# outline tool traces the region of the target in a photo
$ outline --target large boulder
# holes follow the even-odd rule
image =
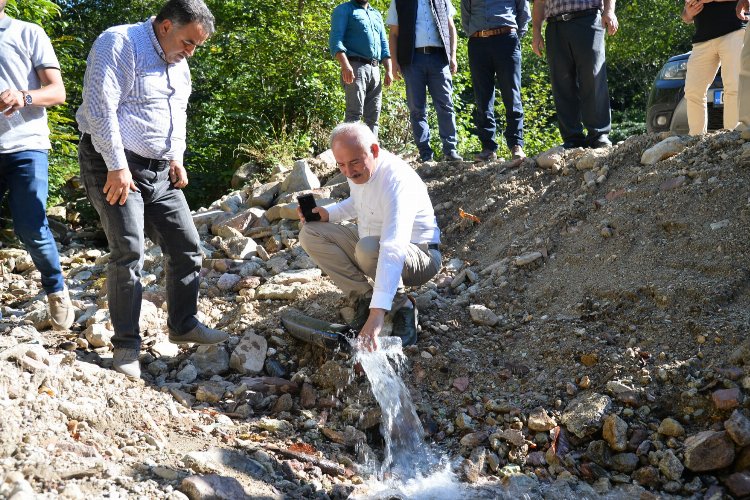
[[[658,162],[678,154],[685,149],[686,145],[685,141],[679,136],[672,136],[667,138],[648,149],[643,152],[641,159],[641,163],[645,165],[652,165]]]
[[[241,166],[235,171],[231,180],[231,188],[236,189],[252,181],[252,179],[259,171],[261,167],[253,161],[249,161]]]
[[[281,192],[290,193],[300,191],[304,191],[321,187],[319,180],[312,171],[305,160],[296,161],[292,170],[283,181],[281,187]]]

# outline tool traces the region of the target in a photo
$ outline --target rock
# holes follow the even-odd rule
[[[156,342],[151,348],[152,352],[160,357],[175,357],[179,355],[179,346],[168,341],[165,340]]]
[[[252,332],[248,332],[243,337],[232,353],[229,364],[232,369],[242,374],[258,374],[263,370],[268,348],[266,339],[263,337]]]
[[[84,335],[91,346],[95,348],[104,347],[110,345],[112,336],[114,335],[114,332],[106,328],[105,324],[95,323],[86,328]]]
[[[468,449],[473,449],[481,445],[486,444],[489,436],[489,432],[483,431],[475,432],[469,433],[462,437],[460,441],[461,446]]]
[[[181,382],[185,384],[192,383],[196,379],[198,375],[198,371],[194,365],[188,362],[176,375],[176,379]]]
[[[314,268],[312,269],[305,269],[285,271],[275,275],[268,279],[268,283],[271,283],[281,285],[291,285],[297,283],[307,284],[308,283],[315,283],[319,281],[322,275],[322,271],[318,268]]]
[[[257,207],[247,209],[243,210],[236,214],[225,219],[221,219],[214,222],[211,226],[211,234],[225,238],[230,238],[236,236],[242,236],[248,229],[252,228],[253,224],[263,215],[264,211]]]
[[[664,454],[658,465],[660,471],[667,479],[675,481],[679,480],[681,478],[684,468],[683,464],[680,461],[674,454],[672,450],[668,449]]]
[[[652,165],[667,158],[674,156],[678,154],[685,149],[686,143],[678,136],[672,136],[667,138],[648,149],[644,151],[641,157],[641,164],[646,165]]]
[[[222,345],[206,345],[204,346],[199,346],[195,352],[189,358],[200,375],[207,376],[216,375],[226,373],[229,369],[229,356]]]
[[[222,240],[221,244],[221,248],[229,258],[233,259],[244,260],[257,256],[257,250],[258,244],[251,238],[240,236],[226,240]]]
[[[286,193],[290,193],[309,190],[321,187],[319,180],[312,171],[305,160],[297,160],[294,165],[291,172],[287,176],[282,183],[281,190]]]
[[[455,388],[460,392],[465,392],[468,388],[470,381],[468,377],[465,376],[454,379],[452,386]]]
[[[614,414],[610,414],[604,419],[603,428],[603,437],[604,439],[614,451],[624,451],[627,447],[627,433],[628,427],[627,423],[618,416]]]
[[[609,468],[611,464],[612,455],[608,445],[604,440],[596,440],[590,442],[585,453],[585,457],[596,464],[602,467]]]
[[[290,412],[293,408],[293,400],[291,394],[287,393],[281,395],[276,401],[271,411],[274,414],[278,414],[284,412]]]
[[[658,432],[663,435],[673,437],[680,437],[685,435],[685,431],[683,426],[679,422],[672,418],[663,419],[658,428]]]
[[[660,184],[660,191],[666,191],[678,188],[684,185],[687,179],[686,177],[681,175],[677,177],[672,178],[665,181]]]
[[[197,401],[202,402],[206,402],[214,404],[219,402],[223,398],[225,391],[225,385],[221,383],[212,381],[207,381],[199,384],[195,396]]]
[[[522,446],[525,442],[524,436],[522,432],[518,430],[514,429],[504,429],[503,431],[494,433],[493,436],[504,440],[510,443],[514,446],[518,447]]]
[[[240,275],[229,273],[224,273],[218,280],[216,286],[221,290],[226,292],[233,289],[236,284],[242,279]]]
[[[750,420],[738,410],[735,410],[727,421],[724,422],[724,426],[726,431],[733,441],[740,447],[750,446]]]
[[[240,188],[244,185],[250,183],[255,175],[260,171],[261,167],[253,161],[250,161],[237,168],[232,177],[230,185],[232,189],[236,189]]]
[[[329,360],[318,369],[312,377],[314,383],[320,387],[326,389],[342,389],[349,383],[351,376],[351,372],[349,370],[333,360]]]
[[[712,394],[712,400],[715,407],[719,410],[730,410],[736,408],[740,405],[741,394],[739,388],[724,389],[715,391]]]
[[[500,320],[498,316],[492,311],[483,305],[474,304],[468,307],[471,319],[475,324],[486,326],[495,326]]]
[[[620,472],[627,473],[631,473],[637,468],[639,464],[639,460],[635,453],[620,453],[612,456],[612,468]]]
[[[542,252],[534,251],[523,254],[519,256],[514,259],[514,264],[519,267],[522,266],[527,265],[533,262],[542,257],[543,257]]]
[[[529,429],[536,432],[545,432],[554,428],[557,424],[554,418],[550,417],[544,408],[539,407],[531,411],[528,417],[527,424]]]
[[[279,285],[271,283],[266,283],[256,288],[256,296],[258,300],[265,300],[269,299],[274,300],[285,300],[292,301],[300,298],[302,290],[298,285]]]
[[[684,465],[693,472],[701,472],[719,469],[729,466],[735,458],[734,443],[726,432],[719,432],[708,430],[690,436],[685,440],[684,447]]]
[[[278,182],[270,182],[254,188],[252,192],[249,204],[252,207],[260,207],[264,209],[270,208],[273,204],[280,191],[281,184]]]
[[[576,162],[576,169],[580,171],[587,170],[591,170],[598,167],[598,164],[609,155],[609,148],[600,148],[598,149],[588,149]]]
[[[142,300],[141,305],[141,311],[139,321],[139,328],[141,332],[155,332],[163,330],[164,323],[159,316],[159,311],[155,304],[148,300]]]
[[[559,166],[563,163],[565,150],[562,146],[558,146],[549,149],[539,154],[536,158],[537,165],[542,168],[549,169]]]
[[[632,475],[633,480],[638,484],[645,487],[656,488],[660,483],[659,470],[654,467],[650,466],[646,466],[636,470]]]
[[[602,422],[605,413],[609,410],[612,401],[608,396],[591,392],[582,394],[571,401],[563,413],[561,420],[562,424],[566,426],[568,430],[580,438],[584,438],[598,431],[602,426]]]
[[[317,394],[314,388],[311,384],[305,383],[302,386],[300,393],[300,406],[304,409],[309,409],[315,407],[317,399]]]
[[[726,477],[723,481],[725,485],[730,491],[735,498],[745,498],[750,495],[750,472],[746,471],[742,472],[737,472]]]
[[[288,433],[293,431],[294,429],[291,423],[285,420],[274,419],[268,418],[262,418],[256,423],[261,429],[278,434],[283,434]]]

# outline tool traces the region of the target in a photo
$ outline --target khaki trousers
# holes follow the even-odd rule
[[[375,278],[380,245],[378,236],[370,236],[360,239],[355,225],[346,225],[324,222],[309,222],[304,224],[299,235],[299,240],[302,247],[315,262],[350,299],[362,296],[372,295],[372,288],[367,278]],[[441,253],[437,250],[428,250],[426,245],[409,244],[397,296],[403,294],[404,286],[419,286],[430,280],[440,269],[442,262]]]
[[[742,130],[750,130],[750,29],[746,29],[744,40],[744,45],[741,54],[741,61],[739,74],[738,117],[739,124],[738,128]]]
[[[724,103],[723,128],[733,130],[738,124],[738,94],[740,63],[740,55],[746,30],[740,29],[714,39],[694,44],[687,65],[687,74],[685,82],[685,96],[687,103],[688,122],[690,135],[699,135],[707,133],[707,90],[714,79],[717,71],[721,65],[721,74],[724,87]]]

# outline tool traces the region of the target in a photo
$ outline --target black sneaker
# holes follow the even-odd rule
[[[433,155],[432,151],[429,151],[425,153],[420,153],[420,162],[424,163],[433,161]]]
[[[580,141],[565,141],[561,146],[565,149],[570,149],[581,148],[585,147],[584,143]]]
[[[607,147],[612,146],[612,144],[607,135],[608,134],[603,134],[593,139],[589,140],[589,147],[595,149],[603,148]]]
[[[358,332],[362,329],[368,318],[370,311],[369,306],[371,301],[371,297],[367,297],[361,296],[356,299],[355,306],[355,315],[353,319],[349,324],[352,330]]]
[[[450,162],[459,162],[463,161],[463,158],[457,153],[458,152],[454,150],[444,155],[444,160]]]
[[[474,157],[475,161],[480,162],[495,160],[497,157],[495,150],[485,149],[478,153]]]
[[[417,336],[418,314],[415,299],[408,295],[407,298],[412,304],[412,308],[403,307],[399,309],[394,313],[392,335],[397,336],[401,338],[403,347],[417,344]]]

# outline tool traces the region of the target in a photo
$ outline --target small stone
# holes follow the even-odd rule
[[[750,472],[746,471],[737,472],[726,477],[723,481],[725,485],[730,491],[735,498],[746,498],[750,493]]]
[[[658,432],[663,435],[673,437],[680,437],[685,435],[685,431],[683,426],[679,422],[672,418],[663,419],[658,428]]]
[[[646,165],[652,165],[660,161],[680,153],[687,146],[680,136],[672,136],[667,138],[648,149],[644,151],[641,157],[641,164]]]
[[[203,345],[198,347],[194,353],[189,358],[197,370],[199,374],[210,377],[211,376],[226,373],[229,369],[229,356],[222,345]]]
[[[216,474],[208,474],[200,476],[191,476],[184,479],[181,483],[179,489],[191,500],[248,500],[253,497],[248,495],[238,480],[230,477],[221,476]]]
[[[94,323],[87,327],[84,333],[86,339],[93,348],[105,347],[111,343],[111,339],[114,334],[114,332],[106,328],[104,324],[98,323]]]
[[[543,257],[543,253],[536,251],[532,252],[528,252],[515,258],[514,263],[517,266],[522,266],[527,265]]]
[[[455,388],[460,392],[462,392],[462,393],[466,391],[470,383],[469,378],[464,376],[465,377],[459,377],[454,380],[452,385]]]
[[[641,486],[653,488],[658,486],[660,483],[659,470],[652,466],[647,466],[636,470],[632,473],[632,477],[635,482]]]
[[[548,415],[545,409],[541,407],[538,407],[529,414],[527,421],[527,425],[530,430],[537,432],[545,432],[554,428],[557,424],[556,420]]]
[[[635,453],[620,453],[612,456],[612,468],[620,472],[627,473],[632,473],[636,469],[639,464],[639,460]]]
[[[476,324],[493,327],[499,323],[500,319],[495,313],[483,305],[474,304],[469,306],[469,312],[472,321]]]
[[[276,401],[272,409],[272,414],[278,414],[284,412],[290,412],[293,408],[293,400],[291,394],[287,393],[280,396]]]
[[[464,448],[472,449],[484,444],[488,441],[489,433],[485,431],[480,431],[467,434],[461,438],[460,443]]]
[[[735,410],[730,417],[724,424],[725,429],[734,442],[740,447],[750,446],[750,420],[738,410]]]
[[[708,430],[688,437],[684,443],[684,465],[693,472],[701,472],[719,469],[729,466],[733,462],[735,454],[734,445],[727,432],[718,432]]]
[[[627,423],[618,416],[613,414],[611,414],[604,419],[603,428],[603,438],[614,451],[624,451],[627,447],[627,433],[628,427]]]
[[[253,332],[248,332],[242,338],[233,351],[229,363],[231,368],[242,374],[258,374],[263,370],[268,348],[266,339],[262,336],[258,335]]]
[[[660,188],[661,191],[666,191],[670,190],[675,189],[684,185],[687,179],[686,177],[681,175],[682,176],[675,177],[661,183]]]
[[[184,384],[188,384],[193,382],[198,376],[198,372],[195,366],[189,363],[187,363],[176,375],[176,379]]]
[[[661,472],[667,479],[674,481],[679,480],[683,473],[684,467],[680,460],[676,457],[671,449],[668,449],[664,454],[658,465]]]
[[[217,286],[220,290],[224,291],[228,291],[233,289],[233,287],[243,278],[236,274],[226,273],[219,277],[217,282]]]
[[[712,394],[712,400],[715,406],[719,410],[729,410],[739,407],[741,395],[739,388],[724,389],[715,391]]]
[[[300,406],[305,409],[309,409],[315,407],[317,399],[317,394],[314,388],[311,384],[305,383],[302,386],[300,393]]]
[[[473,423],[470,417],[464,413],[460,413],[455,420],[455,425],[460,429],[470,429],[473,427]]]
[[[566,426],[568,430],[580,438],[584,438],[596,432],[602,427],[604,415],[609,409],[612,403],[611,399],[607,396],[596,393],[585,393],[572,400],[563,413],[561,420],[562,424]]]

